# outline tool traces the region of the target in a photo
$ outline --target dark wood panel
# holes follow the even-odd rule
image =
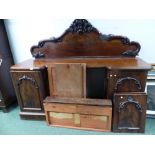
[[[107,96],[108,98],[112,98],[113,97],[113,93],[118,92],[144,92],[146,83],[147,75],[147,71],[139,70],[120,70],[108,70],[107,78],[108,78],[107,92]]]
[[[30,119],[31,118],[33,111],[34,113],[34,118],[37,117],[37,112],[39,118],[41,114],[38,113],[44,113],[43,105],[42,102],[45,97],[49,95],[48,85],[48,81],[47,70],[39,70],[37,71],[11,71],[12,78],[13,80],[14,86],[18,100],[19,105],[22,113],[22,117],[23,119],[25,113],[25,117],[28,118],[27,116],[30,115]],[[35,114],[36,112],[36,116]]]
[[[114,56],[135,57],[139,52],[140,48],[141,48],[139,43],[134,41],[130,42],[130,41],[127,37],[110,35],[103,35],[86,20],[84,19],[76,19],[69,28],[65,31],[63,35],[58,38],[57,38],[46,40],[39,42],[38,46],[33,46],[31,49],[32,56],[36,58],[49,58],[76,57],[81,57],[88,56],[92,57],[105,56]]]
[[[113,109],[113,131],[116,132],[138,132],[143,133],[145,130],[146,109],[146,94],[144,93],[116,93],[114,94]]]
[[[80,97],[79,99],[75,99],[75,103],[71,103],[74,101],[73,98],[64,98],[64,99],[48,97],[44,102],[44,107],[46,115],[46,118],[48,125],[66,127],[74,128],[79,129],[95,130],[104,131],[111,131],[112,104],[110,100],[106,100],[88,99],[83,99],[81,104],[80,101],[81,103]],[[99,103],[98,106],[91,104],[94,102]],[[60,103],[56,103],[52,101],[57,101]],[[90,104],[86,104],[90,102],[92,103]],[[79,101],[79,105],[78,103],[77,101]]]

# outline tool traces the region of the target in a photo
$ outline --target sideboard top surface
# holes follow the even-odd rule
[[[105,67],[109,69],[119,69],[140,70],[149,70],[152,68],[150,64],[147,63],[141,59],[137,57],[135,58],[121,58],[123,57],[115,58],[117,57],[111,58],[112,57],[107,58],[103,58],[99,57],[101,58],[64,58],[46,59],[36,59],[38,60],[30,59],[25,61],[18,64],[12,66],[11,69],[12,70],[39,70],[49,65],[47,64],[58,63],[86,63],[87,68],[88,67],[97,68],[101,67]]]

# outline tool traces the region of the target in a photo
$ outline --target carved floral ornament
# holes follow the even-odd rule
[[[78,19],[74,20],[70,27],[66,30],[66,32],[77,33],[82,33],[80,34],[85,33],[94,32],[98,32],[98,30],[91,25],[86,19]]]

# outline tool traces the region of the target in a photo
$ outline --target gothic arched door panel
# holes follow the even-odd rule
[[[144,93],[117,93],[115,95],[114,93],[114,98],[113,121],[113,131],[118,132],[129,132],[127,131],[134,132],[142,132],[144,131],[145,123],[146,105],[146,94]]]
[[[11,73],[15,89],[18,100],[19,105],[21,110],[20,115],[24,117],[30,116],[30,117],[43,115],[44,111],[43,106],[43,101],[46,96],[48,96],[48,90],[47,86],[48,86],[47,74],[47,70],[44,68],[45,69],[35,70],[15,71],[11,71]]]

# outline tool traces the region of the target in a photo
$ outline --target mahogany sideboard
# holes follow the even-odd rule
[[[2,110],[4,112],[8,112],[9,106],[10,108],[12,104],[15,103],[16,99],[15,91],[14,90],[11,78],[11,75],[9,74],[10,68],[14,63],[10,47],[9,43],[5,26],[4,20],[2,19],[0,19],[0,110]]]
[[[112,132],[144,132],[145,129],[146,101],[147,94],[144,92],[147,78],[147,72],[151,69],[151,65],[145,62],[137,56],[140,50],[140,45],[138,42],[130,41],[127,37],[110,35],[103,35],[86,20],[84,19],[76,19],[71,25],[60,37],[42,41],[36,46],[32,46],[31,51],[32,55],[36,59],[31,59],[15,65],[11,67],[11,73],[13,82],[21,112],[20,113],[21,118],[26,119],[38,119],[45,118],[45,115],[43,105],[43,100],[48,96],[55,94],[51,86],[55,81],[49,76],[51,72],[49,68],[55,64],[85,64],[85,70],[82,69],[83,75],[83,86],[79,88],[84,90],[82,97],[97,99],[110,99],[112,102]],[[66,76],[59,76],[59,81],[65,81]]]

